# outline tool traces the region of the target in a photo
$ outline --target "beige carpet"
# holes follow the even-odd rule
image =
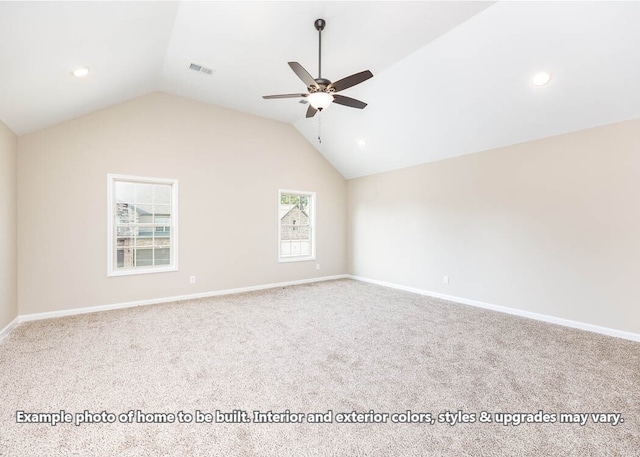
[[[5,456],[255,456],[640,456],[640,344],[419,296],[350,280],[342,280],[250,293],[20,324],[0,345],[0,455]],[[119,423],[117,416],[132,410],[147,413],[205,413],[245,411],[251,420],[254,412],[325,413],[332,411],[330,423],[277,423],[208,423],[154,423]],[[560,413],[620,413],[623,421],[617,425],[594,423],[590,414],[585,425],[560,422]],[[66,410],[72,424],[18,423],[16,412],[53,413]],[[338,423],[339,413],[366,412],[389,413],[386,423]],[[114,413],[117,422],[74,425],[84,411]],[[556,422],[502,425],[494,421],[515,418],[495,413],[533,413],[520,419],[534,421],[542,418],[541,410]],[[438,421],[440,413],[460,411],[475,415],[475,422],[450,425]],[[433,423],[395,423],[406,410],[432,415]],[[493,423],[480,423],[479,413],[487,412]]]

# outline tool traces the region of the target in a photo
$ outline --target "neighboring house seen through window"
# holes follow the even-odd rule
[[[109,207],[109,238],[108,242],[109,250],[108,275],[117,275],[169,271],[177,270],[177,180],[133,177],[118,175],[108,175]]]
[[[315,260],[315,192],[304,192],[279,190],[279,223],[278,229],[279,237],[279,261]]]

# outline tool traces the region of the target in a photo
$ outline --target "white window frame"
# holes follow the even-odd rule
[[[316,192],[280,189],[278,190],[277,213],[278,220],[277,227],[278,262],[283,263],[290,262],[309,261],[316,260]],[[281,248],[281,226],[280,205],[282,194],[292,194],[306,196],[310,198],[309,206],[310,210],[309,219],[309,225],[311,232],[311,255],[287,256],[282,257]]]
[[[107,253],[107,276],[119,276],[178,271],[178,180],[172,179],[145,177],[133,176],[117,174],[108,174],[107,177]],[[117,269],[116,217],[115,206],[116,208],[115,182],[126,182],[171,185],[171,207],[170,230],[170,261],[168,265],[157,266],[144,266],[127,269]]]

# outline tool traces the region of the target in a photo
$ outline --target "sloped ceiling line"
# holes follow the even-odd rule
[[[640,65],[635,57],[640,50],[640,2],[211,2],[0,2],[0,119],[20,136],[156,90],[293,124],[346,178],[356,177],[640,117]],[[286,64],[297,60],[313,73],[317,70],[317,32],[312,25],[320,17],[328,21],[323,36],[323,75],[332,80],[370,68],[375,77],[349,90],[348,96],[368,101],[364,111],[332,106],[322,113],[323,144],[317,142],[317,119],[305,119],[305,108],[295,100],[263,100],[261,95],[304,91],[303,85]],[[553,75],[549,85],[537,88],[529,82],[533,72],[547,70]],[[88,65],[92,72],[84,79],[73,78],[69,72],[78,65]],[[193,61],[214,70],[210,77],[188,69]]]

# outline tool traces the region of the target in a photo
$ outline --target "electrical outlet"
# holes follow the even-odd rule
[[[445,284],[449,284],[449,277],[445,275],[444,277],[443,275],[443,283]]]
[[[318,262],[316,265],[316,269],[319,270],[320,269],[320,265]]]
[[[196,282],[196,276],[193,276],[193,275],[189,277],[189,280],[190,284],[195,284]]]

